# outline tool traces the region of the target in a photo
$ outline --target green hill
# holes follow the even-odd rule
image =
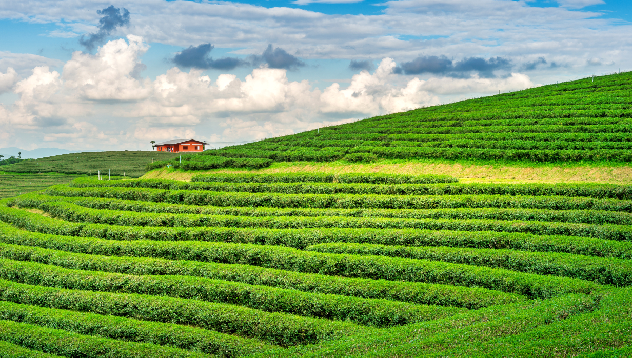
[[[182,170],[199,170],[230,167],[263,168],[274,162],[328,162],[340,160],[350,162],[369,162],[381,159],[413,159],[430,158],[466,160],[487,160],[507,162],[597,162],[628,163],[632,161],[632,72],[578,80],[455,103],[365,119],[354,123],[318,129],[293,135],[266,139],[255,143],[206,151],[202,154],[183,157]],[[156,163],[152,168],[163,167],[165,163]]]
[[[554,356],[625,357],[632,355],[632,185],[618,185],[630,182],[630,73],[590,79],[363,120],[359,122],[184,157],[182,169],[274,167],[260,171],[219,170],[208,173],[159,170],[149,174],[188,175],[191,180],[139,179],[96,180],[93,175],[0,201],[0,356],[135,357],[550,357]],[[420,175],[320,170],[336,166],[363,168],[373,164],[349,163],[360,161],[412,161],[425,158],[434,162],[485,161],[527,164],[567,161],[590,164],[572,167],[573,171],[593,171],[602,162],[612,176],[626,177],[618,183],[537,183],[467,182],[450,175]],[[108,160],[95,158],[62,157],[45,167],[87,171],[118,166],[117,175],[135,158],[146,163],[159,153],[117,152]],[[295,172],[283,161],[306,161],[317,170]],[[34,170],[43,164],[22,162],[13,167]],[[27,174],[22,179],[31,181],[44,174]]]
[[[120,176],[141,177],[146,171],[146,166],[154,161],[166,160],[177,156],[177,154],[164,152],[146,151],[107,151],[103,152],[87,152],[66,154],[42,158],[24,160],[16,164],[1,166],[2,171],[14,173],[59,173],[79,175],[82,174],[96,176],[98,171],[107,176],[109,170],[112,175]]]

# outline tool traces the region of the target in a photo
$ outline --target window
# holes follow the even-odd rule
[[[199,150],[199,146],[195,146],[195,150]]]
[[[183,150],[188,150],[188,146],[183,146]]]

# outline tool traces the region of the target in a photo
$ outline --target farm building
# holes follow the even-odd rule
[[[176,139],[168,141],[162,143],[158,143],[152,146],[158,151],[172,152],[176,153],[181,152],[202,152],[207,144],[206,142],[199,141],[192,139]]]

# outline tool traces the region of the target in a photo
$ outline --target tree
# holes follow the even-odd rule
[[[22,159],[21,158],[21,152],[18,152],[18,158]]]
[[[152,148],[154,148],[154,143],[156,142],[152,140],[152,141],[149,142],[152,144]]]
[[[0,154],[0,160],[3,160],[1,159],[5,156]]]

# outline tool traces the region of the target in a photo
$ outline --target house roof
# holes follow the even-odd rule
[[[201,141],[200,141],[193,139],[174,139],[172,140],[160,143],[157,143],[153,145],[154,147],[164,145],[171,145],[180,144],[180,143],[193,141],[201,143],[207,145],[208,143]]]

